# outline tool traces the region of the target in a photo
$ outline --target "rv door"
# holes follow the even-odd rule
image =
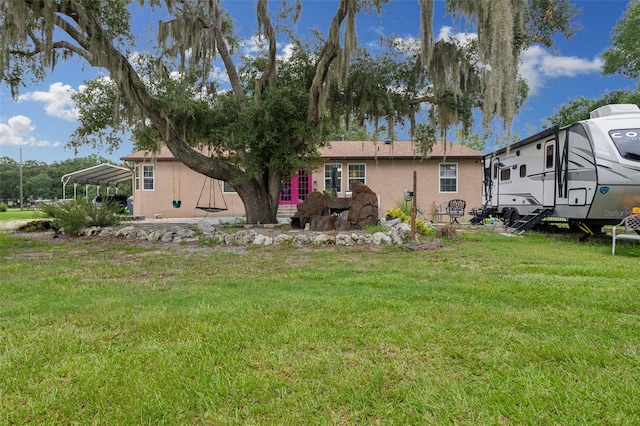
[[[544,207],[555,207],[555,192],[556,182],[555,159],[556,154],[555,145],[556,145],[555,140],[547,140],[544,145],[543,156],[543,173],[542,178],[543,192],[542,203]]]

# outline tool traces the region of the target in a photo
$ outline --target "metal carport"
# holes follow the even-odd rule
[[[131,181],[133,177],[133,171],[128,168],[116,166],[109,164],[102,164],[67,174],[65,174],[61,179],[63,186],[63,198],[66,198],[66,186],[69,182],[74,184],[74,198],[76,198],[77,193],[76,189],[78,184],[104,186],[117,188],[119,184],[127,181]]]

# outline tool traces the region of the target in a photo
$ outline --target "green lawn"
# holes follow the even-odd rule
[[[32,210],[24,209],[26,210],[12,209],[7,209],[9,210],[0,213],[0,222],[18,220],[28,220],[41,218],[45,217],[44,213],[38,210]]]
[[[523,238],[512,238],[476,231],[433,251],[413,251],[406,248],[260,248],[244,251],[194,245],[170,248],[159,245],[144,246],[98,239],[69,241],[24,239],[0,232],[0,424],[167,424],[449,424],[640,425],[640,245],[621,245],[616,257],[610,255],[610,238],[579,243],[575,237],[529,233]]]

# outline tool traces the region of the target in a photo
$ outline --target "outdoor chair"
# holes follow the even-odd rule
[[[640,214],[631,214],[623,219],[620,223],[612,228],[612,255],[615,255],[616,247],[616,240],[631,240],[640,241]]]
[[[442,207],[438,209],[440,214],[444,215],[448,215],[450,219],[450,223],[459,223],[457,220],[465,215],[466,201],[459,199],[454,199],[447,202],[441,204]]]

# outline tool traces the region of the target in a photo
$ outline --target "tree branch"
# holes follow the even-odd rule
[[[275,31],[269,17],[267,8],[268,4],[268,0],[259,0],[257,8],[258,21],[259,25],[264,27],[264,35],[269,42],[268,65],[261,76],[256,83],[256,89],[255,94],[257,102],[260,102],[262,93],[268,84],[273,84],[275,81],[276,57],[276,40]]]
[[[411,105],[416,105],[424,103],[429,103],[433,104],[437,101],[434,97],[429,95],[424,95],[426,96],[419,97],[409,100],[408,104]]]
[[[233,92],[239,103],[241,110],[245,110],[247,102],[245,93],[242,86],[238,73],[226,43],[222,29],[222,25],[220,9],[217,9],[215,18],[215,23],[213,27],[214,36],[216,40],[216,47],[225,66],[225,68],[229,77]]]
[[[320,100],[322,88],[324,86],[325,80],[331,64],[339,52],[340,46],[340,28],[347,14],[348,6],[349,2],[357,0],[340,0],[340,4],[336,13],[330,25],[329,36],[321,52],[317,63],[316,70],[310,89],[307,120],[308,124],[314,125],[319,122],[320,112]]]

